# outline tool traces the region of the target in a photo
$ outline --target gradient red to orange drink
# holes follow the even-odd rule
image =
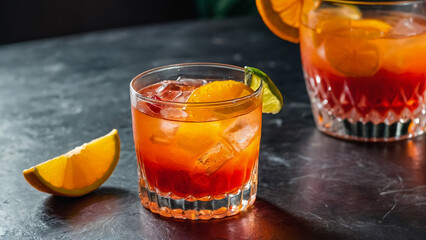
[[[144,106],[132,107],[136,153],[138,160],[144,171],[150,188],[159,190],[164,193],[169,193],[182,198],[190,196],[197,198],[208,196],[218,196],[236,191],[250,180],[253,170],[258,158],[260,137],[261,109],[260,105],[243,115],[214,121],[197,122],[183,121],[171,121],[161,114],[161,106],[147,106],[143,102]]]
[[[377,11],[371,12],[358,10],[352,6],[337,4],[333,7],[317,10],[304,17],[305,21],[300,28],[300,42],[302,62],[307,86],[311,99],[319,127],[326,131],[332,131],[329,123],[323,121],[329,116],[353,124],[383,124],[391,125],[398,122],[407,123],[406,133],[410,134],[420,133],[424,131],[425,124],[426,84],[426,17],[417,14]]]
[[[262,94],[258,92],[254,93],[249,87],[241,83],[248,91],[249,96],[239,100],[231,100],[227,102],[209,103],[187,103],[188,98],[194,90],[208,83],[204,80],[194,79],[179,79],[179,81],[171,80],[162,81],[143,87],[137,91],[139,101],[132,100],[132,118],[134,139],[139,169],[139,179],[141,199],[144,206],[163,215],[181,218],[202,219],[217,218],[235,214],[253,203],[256,191],[257,177],[257,168],[261,131],[262,107]],[[249,203],[232,203],[228,198],[236,194],[241,194],[247,185],[250,185],[248,198],[241,195],[240,200],[246,198]],[[162,205],[158,198],[176,200],[183,199],[193,206],[184,205],[177,206],[170,204]],[[204,205],[208,205],[207,210],[193,204],[198,201],[206,201]],[[220,201],[226,199],[224,203],[206,203],[210,201]],[[157,195],[154,199],[153,194]]]

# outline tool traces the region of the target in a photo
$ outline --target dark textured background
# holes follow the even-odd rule
[[[259,18],[237,18],[225,20],[185,22],[136,27],[0,46],[0,239],[269,239],[426,239],[426,138],[422,137],[409,141],[385,144],[371,144],[347,142],[323,135],[315,129],[302,76],[298,46],[281,40],[268,31]],[[237,216],[220,220],[191,222],[164,218],[151,213],[142,207],[138,198],[136,164],[132,135],[128,84],[132,77],[145,70],[167,64],[196,61],[217,62],[242,66],[246,65],[258,67],[268,73],[275,81],[284,94],[285,107],[279,115],[264,115],[259,171],[258,200],[250,210]],[[109,132],[113,128],[117,128],[122,141],[121,158],[113,174],[103,186],[89,195],[78,198],[53,197],[33,189],[22,176],[22,170],[63,153],[79,145]]]
[[[257,14],[255,0],[187,0],[183,1],[169,0],[64,0],[57,1],[53,0],[0,0],[0,44],[10,43],[79,33],[113,28],[179,20],[201,18],[222,18]]]
[[[159,22],[171,21],[181,19],[188,19],[197,17],[197,14],[194,0],[177,1],[171,0],[62,0],[58,1],[52,0],[16,0],[10,1],[4,0],[0,0],[0,44],[64,35],[72,34],[103,29]]]

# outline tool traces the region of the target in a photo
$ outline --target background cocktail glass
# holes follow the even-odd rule
[[[256,196],[258,160],[261,131],[262,107],[262,85],[255,91],[247,96],[226,101],[199,103],[175,102],[158,100],[146,97],[141,94],[147,87],[165,80],[190,79],[212,81],[234,80],[244,83],[244,69],[229,65],[205,63],[193,63],[165,66],[147,71],[137,76],[131,81],[130,88],[133,130],[139,177],[139,191],[142,204],[153,212],[169,217],[193,219],[201,219],[220,218],[236,214],[252,205]],[[180,89],[171,87],[167,94],[175,94]]]
[[[340,138],[364,141],[391,141],[409,138],[422,134],[426,127],[426,1],[339,1],[325,0],[315,9],[301,14],[300,43],[302,61],[306,83],[316,124],[321,131]]]

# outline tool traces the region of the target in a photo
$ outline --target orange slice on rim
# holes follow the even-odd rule
[[[320,0],[256,0],[256,5],[260,15],[262,19],[267,26],[274,34],[283,39],[295,43],[299,42],[299,29],[301,18],[302,12],[305,13],[309,11],[313,8],[319,5]]]
[[[232,100],[246,96],[254,92],[250,87],[243,83],[231,80],[227,80],[223,81],[214,81],[200,87],[193,91],[187,101],[188,102],[195,102],[200,103]],[[200,108],[196,106],[190,106],[186,107],[189,117],[192,121],[203,120],[216,120],[234,116],[241,114],[249,110],[248,108],[254,107],[255,104],[229,104],[219,108]]]
[[[225,81],[217,81],[211,82],[196,89],[189,97],[188,102],[210,102],[230,100],[246,96],[254,92],[253,90],[244,83],[231,80],[227,80]]]

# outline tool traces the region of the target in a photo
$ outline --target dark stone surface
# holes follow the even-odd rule
[[[188,22],[116,30],[2,46],[0,52],[0,239],[259,239],[426,239],[426,138],[422,137],[413,140],[387,144],[368,144],[343,141],[323,135],[315,129],[302,76],[298,46],[281,40],[271,34],[258,18],[238,18],[229,20]],[[151,213],[142,207],[138,198],[136,164],[132,135],[128,86],[132,77],[145,70],[167,64],[196,61],[219,62],[243,66],[248,65],[257,67],[268,73],[278,84],[284,94],[285,108],[279,115],[264,115],[260,160],[258,200],[248,212],[221,220],[192,222],[164,218]],[[33,189],[22,176],[23,170],[67,151],[85,142],[109,132],[113,127],[118,129],[122,143],[121,158],[114,173],[103,186],[89,195],[77,198],[63,198],[50,196]]]

